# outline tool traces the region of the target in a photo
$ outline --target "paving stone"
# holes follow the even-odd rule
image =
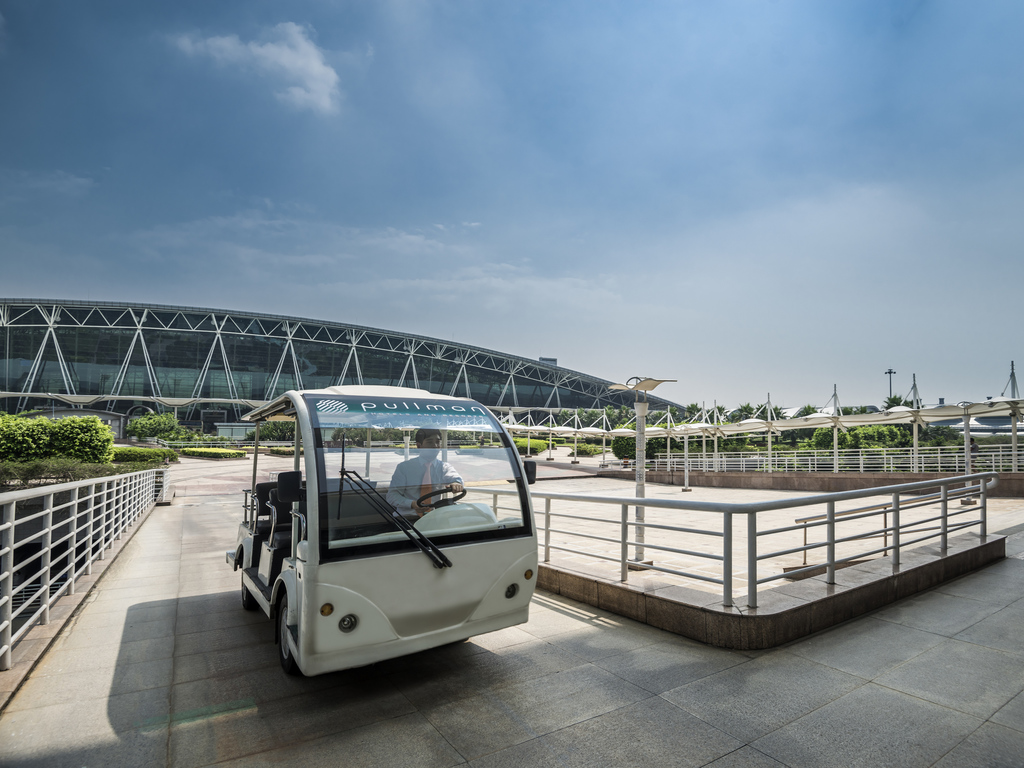
[[[366,726],[221,763],[225,768],[275,766],[294,761],[297,747],[301,748],[303,765],[315,768],[322,766],[332,768],[342,764],[349,768],[392,768],[397,765],[409,768],[444,768],[465,762],[461,756],[417,713]]]
[[[955,640],[947,640],[875,679],[877,683],[981,718],[988,718],[1024,688],[1024,656],[995,650]]]
[[[869,683],[753,742],[751,746],[791,768],[876,768],[880,766],[895,768],[930,766],[981,725],[981,720],[899,692]]]
[[[789,652],[862,678],[871,679],[891,668],[942,642],[946,638],[942,636],[870,617],[866,617],[795,642],[785,647]]]
[[[957,639],[991,648],[1024,654],[1024,600],[1020,600],[983,619],[955,636]]]
[[[748,743],[838,698],[864,684],[865,680],[783,651],[776,651],[664,693],[663,697],[719,729]]]
[[[907,598],[873,613],[874,617],[933,633],[951,637],[1002,609],[1003,605],[931,591],[913,597]]]
[[[594,663],[627,681],[654,693],[661,693],[747,661],[747,657],[735,652],[709,647],[693,641],[681,638],[667,640],[624,653],[599,659]]]
[[[608,712],[650,696],[648,692],[590,665],[542,676],[527,682],[508,686],[438,707],[422,707],[425,716],[465,758],[472,759]]]
[[[935,768],[1019,768],[1024,762],[1024,733],[992,723],[985,723],[956,747],[935,764]]]

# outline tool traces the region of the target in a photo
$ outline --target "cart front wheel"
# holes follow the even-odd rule
[[[277,613],[278,637],[278,650],[279,660],[285,673],[289,675],[302,675],[300,671],[288,642],[291,632],[287,625],[288,603],[287,594],[279,601]]]

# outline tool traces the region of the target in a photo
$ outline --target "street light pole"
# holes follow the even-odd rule
[[[890,368],[884,373],[889,376],[889,398],[892,399],[892,376],[897,372]]]
[[[645,423],[648,410],[647,394],[662,383],[677,381],[675,380],[659,380],[643,377],[631,377],[626,384],[613,384],[609,388],[615,390],[631,390],[635,392],[636,434],[635,442],[636,446],[635,460],[636,498],[641,499],[645,498],[645,478],[646,444]],[[644,529],[645,507],[638,505],[635,509],[635,560],[638,564],[644,562],[645,527]]]

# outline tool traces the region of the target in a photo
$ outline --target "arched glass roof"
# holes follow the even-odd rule
[[[417,335],[348,324],[261,313],[147,304],[41,299],[0,299],[0,397],[7,412],[49,405],[52,401],[122,411],[141,405],[195,409],[225,408],[227,421],[291,389],[310,389],[342,384],[369,384],[416,387],[437,393],[470,397],[495,408],[598,408],[633,405],[633,393],[608,390],[612,382],[561,367],[477,347]],[[676,404],[651,396],[653,408]]]

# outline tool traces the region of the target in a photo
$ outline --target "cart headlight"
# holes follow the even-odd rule
[[[355,629],[358,623],[358,619],[356,615],[352,614],[346,614],[339,622],[339,629],[344,633],[350,633]]]
[[[519,590],[519,586],[515,583],[511,583],[507,588],[505,592],[505,597],[510,599],[516,596]]]

